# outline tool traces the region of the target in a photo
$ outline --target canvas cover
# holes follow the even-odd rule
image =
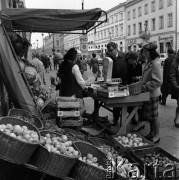
[[[1,12],[1,18],[3,23],[7,30],[16,30],[28,32],[40,32],[55,33],[67,31],[86,30],[88,30],[95,25],[96,22],[104,11],[103,12],[100,8],[96,8],[87,10],[73,10],[67,9],[69,10],[61,9],[29,9],[17,8],[15,9],[9,8],[2,11]]]
[[[39,115],[34,101],[29,91],[21,74],[21,70],[18,65],[14,58],[13,54],[6,37],[3,29],[1,25],[0,28],[0,77],[3,81],[8,92],[10,98],[14,104],[16,108],[20,108],[31,112],[37,115]]]

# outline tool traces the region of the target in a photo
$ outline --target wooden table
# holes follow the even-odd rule
[[[126,128],[128,124],[132,118],[137,112],[139,108],[143,105],[143,102],[148,101],[149,101],[150,97],[150,93],[149,92],[143,93],[136,95],[134,95],[122,97],[109,98],[103,97],[91,92],[84,90],[84,94],[89,97],[92,97],[94,100],[94,106],[93,117],[96,122],[98,121],[100,107],[103,107],[112,112],[112,109],[109,108],[120,107],[121,107],[122,111],[121,118],[119,124],[119,129],[117,133],[118,134],[125,134],[126,132]],[[128,115],[127,109],[129,106],[133,106],[134,107],[131,113]]]

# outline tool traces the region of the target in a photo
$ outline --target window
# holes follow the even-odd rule
[[[111,16],[111,23],[114,23],[113,18],[113,16]]]
[[[133,9],[133,19],[136,18],[136,9]]]
[[[151,12],[155,12],[155,1],[152,1],[151,4]]]
[[[59,40],[56,40],[56,45],[59,46]]]
[[[103,39],[103,31],[101,31],[101,39]]]
[[[139,28],[139,34],[142,30],[142,23],[140,21],[139,25],[138,30]]]
[[[161,16],[159,18],[159,29],[163,29],[164,27],[164,18],[165,17]]]
[[[123,25],[121,25],[120,28],[120,34],[122,37],[123,33]]]
[[[136,24],[133,24],[133,35],[137,34],[136,33]]]
[[[168,1],[167,5],[169,6],[173,6],[172,5],[173,0],[168,0]]]
[[[164,1],[163,0],[159,0],[159,9],[163,9],[164,7]]]
[[[104,38],[106,38],[106,28],[104,31]]]
[[[112,37],[114,37],[114,27],[111,28],[112,33]]]
[[[115,35],[117,38],[118,34],[118,25],[116,25],[115,28]]]
[[[171,13],[169,14],[168,15],[168,27],[172,27],[173,25],[173,14]]]
[[[131,26],[128,26],[128,36],[132,35],[131,34]]]
[[[130,20],[130,10],[127,14],[127,19]]]
[[[138,9],[138,17],[142,16],[142,8],[140,6]]]
[[[115,18],[116,16],[116,22],[118,22],[118,14],[116,14]]]
[[[155,23],[156,25],[155,18],[153,18],[151,24],[152,27],[151,28],[152,31],[155,31],[156,28],[155,25],[156,27]]]
[[[147,30],[148,30],[148,21],[145,21],[144,25],[144,29]]]
[[[123,13],[121,13],[121,14],[120,17],[121,15],[121,20],[123,20]]]
[[[148,14],[148,4],[145,4],[144,9],[144,13],[147,14]]]

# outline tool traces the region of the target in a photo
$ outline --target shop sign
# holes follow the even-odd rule
[[[171,35],[167,37],[163,37],[159,36],[158,38],[158,41],[169,41],[173,40],[173,36]]]
[[[88,53],[88,39],[87,35],[83,35],[81,36],[80,37],[80,51],[81,51],[83,55],[87,55]]]
[[[131,45],[136,44],[136,39],[130,39],[132,40],[127,40],[127,44],[128,46]]]

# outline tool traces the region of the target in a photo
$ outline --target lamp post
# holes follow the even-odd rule
[[[147,43],[147,25],[146,21],[144,25],[145,31],[145,40]]]
[[[84,10],[84,0],[82,0],[82,10]]]
[[[36,40],[37,42],[37,51],[38,49],[38,39]]]
[[[54,32],[53,35],[53,50],[55,51],[54,38]]]
[[[42,32],[42,36],[43,46],[43,56],[44,54],[44,39],[43,38],[44,34]]]

